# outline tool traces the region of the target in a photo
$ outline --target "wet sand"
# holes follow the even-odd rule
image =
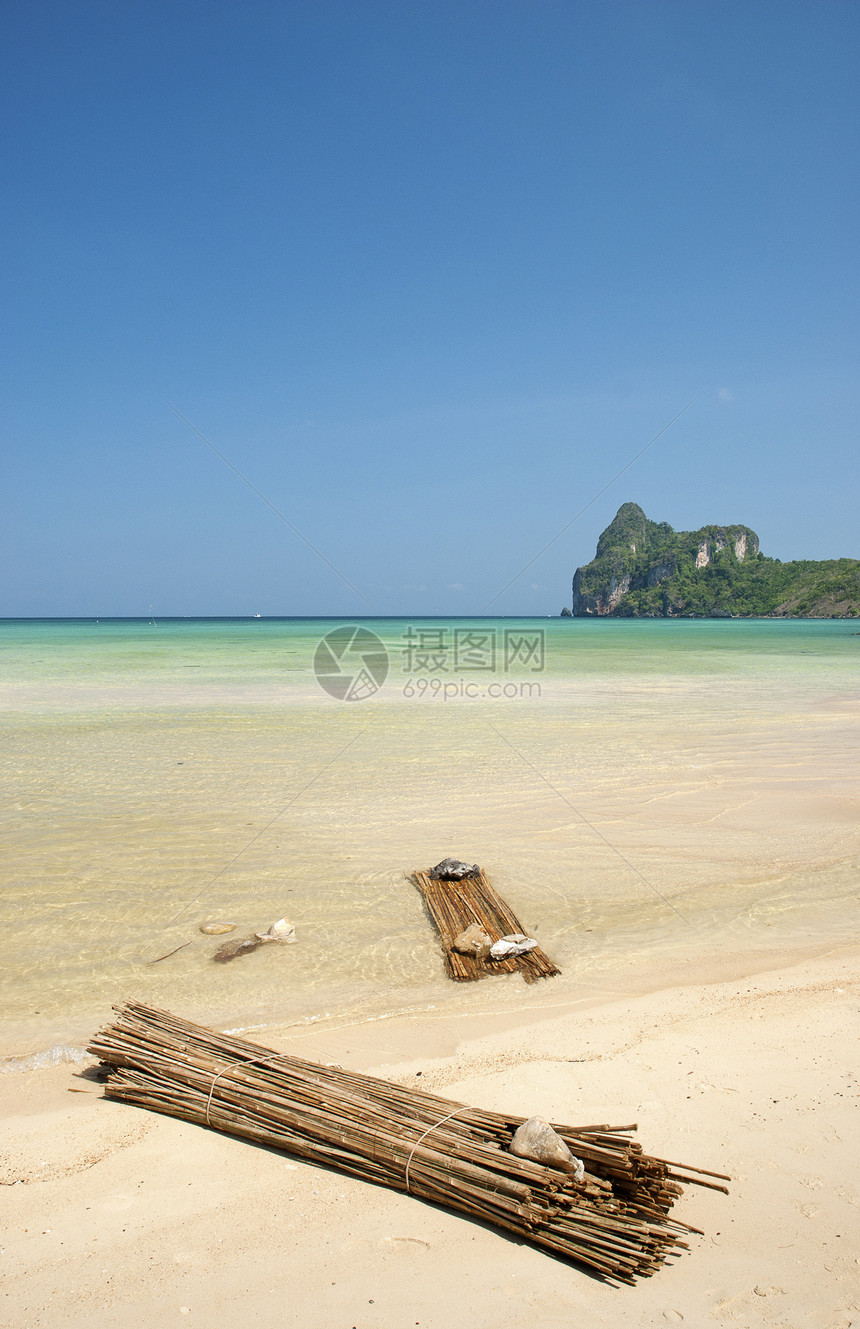
[[[814,954],[860,932],[856,895],[860,829],[856,808],[860,722],[845,700],[768,676],[745,687],[726,679],[661,678],[642,685],[557,681],[537,703],[438,707],[384,701],[362,710],[323,701],[215,710],[183,704],[164,714],[149,704],[143,680],[140,715],[101,710],[11,721],[2,763],[8,787],[0,959],[12,981],[0,1023],[0,1055],[24,1056],[58,1045],[80,1045],[117,1001],[131,995],[230,1027],[388,1015],[405,1010],[468,1012],[475,998],[442,980],[433,933],[406,873],[451,853],[481,862],[522,921],[562,969],[552,1000],[642,991],[685,980],[690,969],[716,978]],[[286,914],[296,925],[298,945],[269,949],[228,966],[212,965],[217,940],[199,933],[202,920],[228,918],[246,936]],[[502,1013],[546,998],[497,983],[479,999]]]

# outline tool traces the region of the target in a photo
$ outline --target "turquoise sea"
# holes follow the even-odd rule
[[[21,1067],[36,1053],[79,1047],[118,1001],[133,995],[228,1028],[360,1022],[407,1010],[426,1014],[537,1009],[761,967],[857,942],[860,641],[857,625],[846,621],[417,619],[245,619],[7,620],[0,622],[0,708],[3,816],[0,1052]],[[527,989],[517,977],[456,986],[445,979],[434,934],[407,873],[450,854],[480,862],[563,971],[562,977]],[[228,919],[242,938],[286,914],[296,926],[296,945],[269,946],[224,966],[210,958],[221,941],[198,931],[206,920]]]

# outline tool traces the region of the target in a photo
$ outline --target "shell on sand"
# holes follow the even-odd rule
[[[287,918],[281,918],[275,922],[265,931],[255,933],[255,937],[262,943],[277,941],[290,943],[295,941],[295,927]]]
[[[235,923],[223,921],[211,921],[200,924],[199,929],[201,933],[208,935],[220,935],[228,933],[234,930],[238,926]]]

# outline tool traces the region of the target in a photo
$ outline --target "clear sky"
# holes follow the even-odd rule
[[[557,613],[570,597],[570,578],[623,500],[680,529],[742,521],[759,531],[764,552],[783,558],[858,556],[858,144],[860,7],[835,0],[231,0],[7,0],[2,10],[5,310],[0,615],[343,613],[476,614],[689,401],[692,406],[492,605],[495,613]],[[170,401],[367,598],[364,602],[165,404]]]

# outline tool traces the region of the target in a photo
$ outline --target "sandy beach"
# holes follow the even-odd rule
[[[517,1324],[657,1327],[673,1323],[843,1329],[860,1322],[856,1164],[850,1121],[856,1041],[858,922],[856,641],[841,624],[613,624],[607,633],[551,626],[540,695],[527,703],[409,704],[395,689],[361,710],[325,698],[308,674],[308,628],[200,623],[148,630],[146,625],[16,628],[3,655],[2,780],[6,798],[2,949],[8,989],[0,1029],[3,1326],[146,1329],[155,1324],[363,1329],[500,1329]],[[105,1100],[78,1057],[116,1002],[132,997],[280,1050],[405,1082],[478,1106],[573,1124],[637,1122],[645,1152],[733,1176],[729,1195],[689,1187],[675,1212],[705,1234],[652,1278],[621,1290],[469,1219],[179,1121]],[[563,972],[529,988],[516,975],[457,985],[445,977],[437,938],[407,872],[450,853],[476,861]],[[205,918],[230,918],[244,936],[286,913],[296,925],[297,945],[266,948],[230,966],[212,964],[217,939],[199,931]],[[392,660],[402,623],[387,626]]]
[[[667,990],[518,1024],[472,1016],[391,1020],[328,1031],[267,1031],[271,1046],[425,1087],[479,1105],[567,1121],[636,1120],[647,1151],[731,1174],[730,1196],[690,1187],[679,1202],[677,1214],[704,1231],[688,1251],[634,1288],[610,1288],[580,1270],[451,1213],[179,1121],[103,1100],[99,1086],[68,1065],[3,1078],[4,1326],[140,1327],[162,1324],[301,1326],[352,1329],[497,1329],[530,1320],[540,1325],[649,1326],[721,1323],[782,1329],[844,1329],[860,1320],[860,1204],[851,1121],[856,1121],[857,952],[849,950],[741,980]]]

